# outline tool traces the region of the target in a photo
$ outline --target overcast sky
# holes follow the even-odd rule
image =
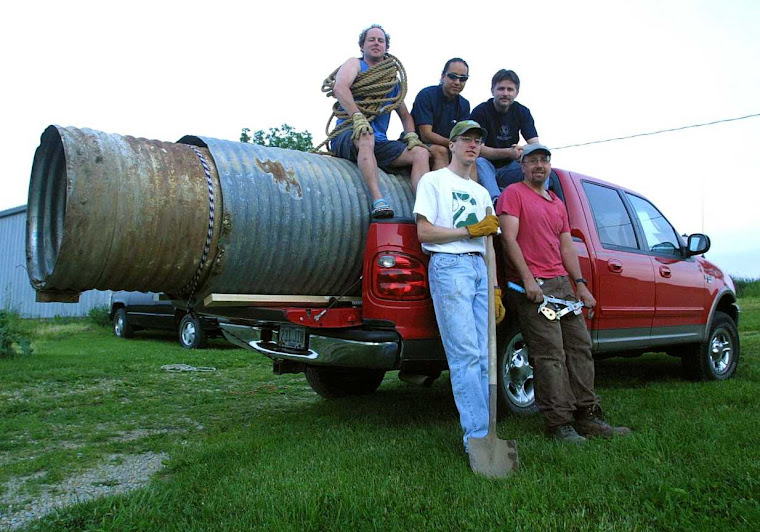
[[[348,57],[358,55],[358,32],[372,23],[382,24],[391,36],[390,51],[404,63],[409,79],[408,108],[419,89],[438,83],[442,66],[449,57],[462,56],[470,65],[470,78],[462,95],[474,106],[490,97],[490,78],[500,67],[516,70],[522,82],[518,101],[531,108],[542,143],[555,147],[710,122],[760,113],[760,2],[747,0],[701,1],[576,2],[531,0],[523,2],[393,2],[371,3],[335,1],[331,2],[132,1],[115,3],[72,0],[68,2],[13,2],[6,6],[0,41],[3,69],[0,139],[3,149],[1,210],[25,204],[33,156],[43,130],[51,123],[174,142],[188,133],[237,141],[241,128],[266,129],[286,123],[311,133],[321,143],[332,103],[319,91],[324,78]],[[552,164],[629,187],[653,200],[681,233],[706,232],[714,244],[707,256],[733,275],[760,277],[760,162],[760,116],[748,119],[627,140],[555,150]],[[394,116],[390,134],[399,134],[399,122]]]

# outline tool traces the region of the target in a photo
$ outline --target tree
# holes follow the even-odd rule
[[[268,134],[262,130],[255,131],[251,137],[249,128],[242,128],[240,138],[241,142],[256,144],[269,147],[277,147],[290,149],[307,152],[313,148],[312,135],[309,131],[298,132],[294,127],[284,123],[280,128],[270,128]]]

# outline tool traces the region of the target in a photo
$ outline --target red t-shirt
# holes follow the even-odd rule
[[[567,212],[563,202],[550,190],[551,201],[545,198],[521,182],[507,187],[499,198],[496,207],[497,215],[504,213],[517,217],[519,221],[517,240],[529,269],[533,276],[541,278],[550,278],[567,274],[562,261],[559,235],[570,231]],[[511,280],[520,280],[514,269],[509,268],[507,274]]]

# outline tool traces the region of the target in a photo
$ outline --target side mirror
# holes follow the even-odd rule
[[[710,249],[711,243],[708,236],[700,233],[690,234],[687,242],[688,256],[700,255],[706,253]]]

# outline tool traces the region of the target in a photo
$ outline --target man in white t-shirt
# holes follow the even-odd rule
[[[469,438],[484,438],[488,431],[488,278],[485,260],[486,245],[485,236],[497,234],[499,227],[498,220],[491,212],[491,199],[487,190],[469,178],[471,168],[477,160],[486,132],[476,121],[467,120],[456,123],[449,136],[449,148],[453,158],[449,166],[423,175],[418,185],[414,210],[416,216],[418,236],[424,251],[431,255],[428,271],[430,288],[438,325],[448,362],[453,393],[464,434],[464,446],[467,453]],[[505,315],[498,290],[496,301],[498,322]]]

